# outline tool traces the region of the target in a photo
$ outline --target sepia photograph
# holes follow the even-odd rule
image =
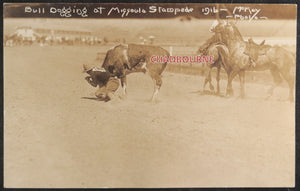
[[[295,187],[295,98],[297,23],[297,4],[216,4],[192,3],[5,3],[3,7],[3,73],[4,107],[3,149],[4,188],[145,188],[274,187]]]

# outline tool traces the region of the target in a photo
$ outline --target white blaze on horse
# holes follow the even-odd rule
[[[148,74],[152,78],[154,85],[154,89],[151,100],[154,101],[159,91],[162,84],[162,74],[165,69],[167,65],[167,62],[161,63],[151,63],[151,56],[165,57],[169,57],[170,55],[168,51],[158,46],[143,45],[133,44],[124,45],[120,44],[107,51],[106,56],[102,65],[102,67],[114,75],[121,79],[121,83],[123,90],[124,95],[127,95],[126,88],[126,75],[135,72],[143,72]]]

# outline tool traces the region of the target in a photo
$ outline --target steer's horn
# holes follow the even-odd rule
[[[264,39],[260,44],[260,45],[264,45],[265,41]]]

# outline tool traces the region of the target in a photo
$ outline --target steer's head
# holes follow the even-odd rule
[[[267,52],[269,46],[268,45],[264,45],[265,41],[264,39],[260,44],[256,44],[251,38],[249,39],[248,40],[248,44],[247,42],[246,47],[244,51],[244,54],[248,55],[252,60],[257,61],[258,57],[262,55],[265,55]]]

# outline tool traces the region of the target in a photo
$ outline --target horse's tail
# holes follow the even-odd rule
[[[297,57],[296,52],[289,51],[289,52],[291,55],[292,60],[291,61],[292,65],[291,63],[290,71],[289,71],[291,76],[295,76],[296,74],[296,65],[297,59],[296,61]]]
[[[296,54],[296,52],[290,52],[293,57],[293,59],[295,62],[292,63],[296,64],[296,59],[297,59]]]
[[[214,45],[216,49],[217,49],[222,61],[222,64],[225,69],[229,68],[228,67],[229,60],[230,56],[229,50],[225,44],[221,43]]]

